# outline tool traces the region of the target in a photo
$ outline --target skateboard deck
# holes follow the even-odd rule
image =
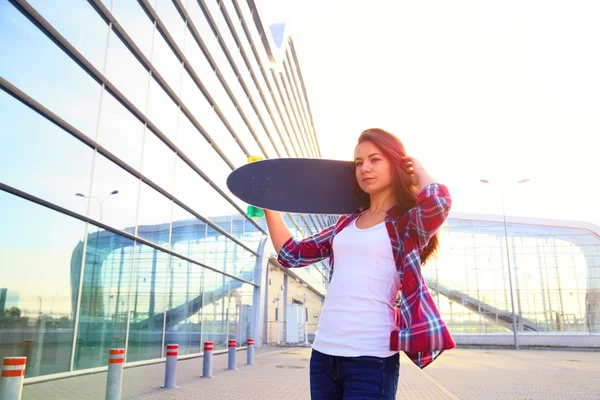
[[[348,214],[355,211],[365,203],[365,194],[359,190],[356,182],[353,162],[336,160],[301,158],[280,158],[257,161],[247,164],[232,171],[227,180],[227,185],[230,191],[241,200],[253,206],[276,211],[304,214],[327,214],[331,215]]]

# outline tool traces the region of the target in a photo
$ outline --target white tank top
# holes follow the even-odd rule
[[[367,229],[357,229],[355,220],[334,237],[332,246],[335,262],[334,271],[325,300],[313,346],[315,350],[328,355],[352,357],[363,356],[388,357],[398,352],[389,350],[390,333],[397,328],[394,322],[394,302],[400,286],[400,281],[394,261],[390,240],[384,222]]]

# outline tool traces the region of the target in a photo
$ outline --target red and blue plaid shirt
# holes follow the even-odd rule
[[[394,206],[386,212],[385,223],[390,240],[397,269],[400,276],[401,287],[396,304],[396,320],[399,330],[391,332],[390,343],[390,350],[402,350],[418,367],[423,368],[432,362],[444,351],[455,347],[455,343],[441,317],[429,292],[421,273],[421,252],[446,219],[451,208],[451,198],[445,185],[434,183],[427,186],[419,193],[416,206],[401,216],[398,206]],[[359,217],[365,209],[361,208],[351,215],[342,215],[335,225],[329,227],[317,234],[302,240],[291,238],[284,244],[278,255],[278,261],[283,267],[290,268],[304,267],[327,258],[330,258],[331,274],[333,274],[334,260],[332,245],[334,237],[351,222]]]

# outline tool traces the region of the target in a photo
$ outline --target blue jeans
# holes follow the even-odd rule
[[[346,400],[371,399],[395,399],[398,384],[399,372],[399,354],[384,358],[367,356],[353,357],[330,356],[319,352],[313,349],[310,361],[310,388],[312,400],[329,400],[342,399]]]

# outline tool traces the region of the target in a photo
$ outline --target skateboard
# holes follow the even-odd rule
[[[265,209],[302,214],[326,214],[331,215],[350,214],[368,202],[368,196],[358,188],[356,181],[353,162],[323,159],[301,158],[279,158],[252,162],[236,169],[229,174],[227,181],[227,185],[230,191],[241,200],[253,206]]]

